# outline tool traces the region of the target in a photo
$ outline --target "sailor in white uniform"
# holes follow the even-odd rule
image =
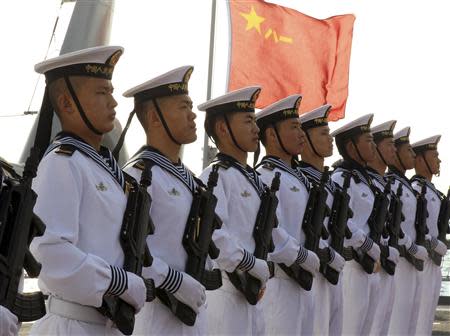
[[[400,251],[401,257],[397,265],[394,278],[395,284],[395,296],[389,329],[389,334],[398,335],[415,335],[421,296],[421,278],[418,271],[414,265],[415,259],[426,260],[427,256],[427,252],[425,248],[415,244],[416,238],[415,222],[417,201],[415,192],[405,174],[407,170],[414,168],[415,154],[409,142],[410,127],[406,127],[394,134],[394,140],[397,151],[395,163],[389,167],[387,177],[392,178],[396,181],[392,184],[392,191],[396,193],[399,185],[402,184],[403,192],[401,199],[403,206],[403,211],[404,219],[401,224],[401,228],[404,234],[404,238],[399,240],[399,245],[405,245],[404,251]]]
[[[424,269],[421,273],[423,283],[425,284],[422,289],[420,304],[419,315],[417,322],[416,334],[421,335],[431,335],[435,312],[439,298],[442,278],[440,261],[447,251],[447,247],[444,243],[437,239],[439,233],[437,224],[440,211],[441,203],[445,196],[436,188],[432,182],[433,175],[439,174],[440,164],[439,153],[437,147],[441,136],[437,135],[421,140],[411,145],[416,155],[415,164],[415,169],[416,175],[411,178],[413,188],[420,193],[423,185],[426,185],[426,195],[428,216],[426,220],[428,231],[427,239],[430,250],[429,256],[424,263]]]
[[[394,163],[396,150],[393,138],[393,132],[396,122],[395,120],[391,120],[370,128],[376,145],[376,154],[373,160],[369,160],[367,170],[369,175],[372,179],[374,185],[383,193],[388,182],[385,178],[386,167]],[[370,334],[375,335],[387,335],[391,318],[392,310],[395,294],[394,274],[389,274],[385,268],[386,264],[382,262],[382,267],[379,272],[380,282],[378,295],[379,301],[375,314],[374,320]],[[395,271],[395,266],[398,262],[400,257],[399,252],[397,249],[388,245],[389,236],[386,235],[387,230],[386,228],[380,240],[380,247],[382,251],[382,256],[386,255],[387,259],[390,264],[389,272]],[[392,199],[392,194],[387,197]]]
[[[301,154],[300,168],[310,182],[319,184],[324,170],[324,163],[325,157],[331,156],[333,152],[333,139],[330,134],[330,130],[328,126],[328,115],[331,109],[331,105],[327,104],[299,116],[302,128],[306,135],[306,144]],[[314,334],[321,335],[341,335],[343,322],[343,305],[342,278],[335,285],[329,282],[321,272],[314,280]],[[330,249],[334,257],[333,263],[327,264],[340,274],[345,264],[343,257],[329,247],[331,240],[331,234],[328,240],[321,239],[320,244],[321,250],[326,250]],[[330,179],[326,184],[326,189],[328,194],[327,201],[327,205],[331,210],[333,203],[335,190],[340,187]],[[323,223],[328,231],[328,225],[329,217],[327,217]]]
[[[39,288],[49,296],[47,314],[34,324],[31,331],[31,335],[106,335],[121,334],[110,321],[95,309],[102,305],[103,296],[116,296],[129,303],[139,312],[146,300],[146,289],[143,278],[123,269],[124,255],[119,241],[120,231],[127,200],[126,191],[126,180],[110,151],[101,145],[102,135],[112,130],[114,126],[116,102],[112,95],[113,89],[111,78],[115,64],[123,52],[122,47],[102,46],[78,51],[47,60],[34,66],[36,71],[45,74],[48,93],[54,109],[61,122],[62,129],[48,149],[40,164],[33,186],[38,196],[34,211],[46,225],[46,234],[33,240],[31,250],[38,261],[43,264],[39,277]]]
[[[345,125],[333,132],[339,153],[343,157],[343,161],[335,170],[332,175],[332,180],[343,187],[344,173],[353,174],[348,191],[350,198],[349,206],[353,212],[353,217],[348,220],[348,226],[353,236],[345,241],[345,245],[353,248],[354,259],[346,262],[343,272],[343,303],[344,313],[342,334],[347,335],[367,335],[370,331],[373,321],[373,316],[378,302],[377,298],[378,292],[378,274],[380,254],[380,248],[369,236],[370,231],[368,220],[373,210],[375,196],[372,186],[372,181],[367,173],[366,166],[367,162],[373,159],[375,152],[375,146],[370,130],[373,114],[367,114]]]
[[[206,297],[204,286],[185,272],[187,253],[182,244],[183,237],[197,183],[193,175],[180,160],[181,145],[193,143],[196,139],[195,114],[192,110],[192,101],[188,94],[188,82],[193,70],[193,66],[183,66],[170,71],[124,92],[124,97],[134,97],[134,110],[146,134],[146,144],[130,160],[125,166],[124,170],[139,180],[145,164],[151,165],[152,183],[147,190],[152,198],[150,213],[156,231],[146,239],[154,257],[152,266],[143,270],[144,276],[154,279],[156,287],[173,295],[176,299],[189,306],[197,314],[194,326],[188,326],[178,319],[163,302],[164,298],[157,291],[157,299],[145,305],[136,320],[135,335],[196,335],[205,334],[206,328],[205,301]]]
[[[270,184],[276,172],[280,173],[280,187],[277,195],[279,202],[277,209],[278,227],[273,230],[274,251],[268,256],[275,264],[275,276],[268,283],[266,294],[262,302],[264,310],[268,335],[309,335],[313,333],[314,312],[313,291],[303,289],[296,281],[283,271],[280,265],[287,268],[294,264],[309,272],[314,276],[313,283],[316,281],[320,264],[318,257],[315,253],[306,249],[303,245],[305,241],[305,234],[302,229],[302,223],[309,195],[310,184],[304,175],[298,169],[291,166],[292,159],[301,152],[305,144],[305,137],[298,118],[298,108],[302,99],[301,95],[293,95],[274,103],[261,111],[256,116],[258,126],[260,130],[260,139],[266,150],[266,155],[257,167],[262,179],[266,184]]]
[[[268,264],[266,260],[254,258],[255,242],[253,235],[253,231],[261,201],[260,197],[264,191],[264,185],[256,171],[246,164],[248,152],[254,152],[258,145],[258,128],[255,121],[255,103],[261,89],[257,87],[247,87],[226,94],[199,105],[198,109],[206,112],[205,129],[207,133],[217,145],[219,152],[213,164],[206,168],[201,175],[201,179],[206,182],[213,165],[219,165],[219,180],[213,192],[218,199],[216,212],[222,221],[222,228],[214,232],[213,237],[215,244],[220,250],[219,257],[214,261],[222,271],[222,278],[223,284],[221,288],[207,293],[208,305],[207,313],[208,317],[208,334],[215,335],[261,335],[265,333],[264,317],[259,302],[255,305],[250,305],[244,296],[231,282],[226,272],[247,272],[261,282],[260,298],[263,296],[266,283],[270,276]]]

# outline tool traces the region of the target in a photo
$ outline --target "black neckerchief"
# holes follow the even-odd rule
[[[446,196],[438,190],[433,183],[429,181],[424,177],[420,175],[416,174],[410,179],[411,183],[415,181],[419,182],[421,184],[426,184],[428,188],[430,188],[439,198],[441,200]]]
[[[247,179],[257,192],[260,198],[262,196],[265,190],[265,186],[260,178],[258,173],[254,169],[247,165],[245,167],[234,158],[232,156],[222,153],[218,153],[213,161],[213,162],[223,162],[230,166],[231,166],[240,171]]]
[[[90,145],[77,135],[67,132],[59,132],[56,136],[45,152],[44,156],[46,155],[55,149],[64,145],[70,147],[79,151],[94,161],[98,165],[111,175],[124,191],[125,189],[125,177],[117,162],[111,152],[107,147],[101,146],[98,152]]]
[[[415,195],[416,193],[412,187],[411,182],[405,175],[405,174],[400,171],[395,167],[394,166],[390,166],[387,174],[385,175],[388,177],[392,177],[400,182],[408,189]]]
[[[125,165],[124,167],[132,164],[139,161],[144,160],[152,161],[151,162],[180,180],[180,181],[184,183],[189,190],[194,193],[196,189],[196,180],[193,174],[180,160],[176,164],[170,161],[168,158],[155,148],[150,146],[143,146]]]
[[[371,167],[368,166],[367,169],[368,175],[373,179],[377,181],[384,187],[386,187],[387,183],[387,182],[384,176],[379,174],[376,170]]]
[[[264,157],[263,158],[260,163],[255,168],[262,166],[265,164],[271,166],[271,167],[275,167],[289,174],[294,177],[302,183],[308,191],[309,191],[311,187],[310,183],[308,179],[301,171],[298,167],[293,168],[289,166],[283,161],[278,157],[269,155]]]
[[[310,164],[304,161],[300,161],[298,164],[299,168],[302,172],[310,181],[314,181],[315,183],[320,184],[321,179],[323,173],[317,169],[317,168]],[[330,192],[333,195],[336,190],[336,185],[331,179],[331,175],[328,180],[325,185],[325,186]]]
[[[368,174],[366,168],[355,161],[353,160],[344,160],[336,166],[335,172],[337,172],[341,169],[349,171],[353,173],[353,176],[356,182],[356,183],[361,182],[362,182],[368,186],[372,189],[373,184],[372,180]],[[356,180],[355,178],[355,174],[357,178]]]

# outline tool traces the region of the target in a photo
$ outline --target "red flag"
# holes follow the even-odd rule
[[[230,3],[232,40],[231,53],[231,66],[229,78],[229,91],[250,85],[262,85],[262,90],[257,107],[264,107],[289,95],[299,93],[303,95],[300,112],[309,111],[325,103],[331,104],[330,120],[343,119],[348,92],[349,67],[354,15],[340,15],[321,20],[310,17],[292,9],[258,0],[232,1]]]

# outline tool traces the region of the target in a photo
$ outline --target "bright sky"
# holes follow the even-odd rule
[[[397,130],[406,126],[412,126],[411,138],[413,142],[435,134],[443,134],[440,146],[442,175],[433,181],[444,191],[450,184],[450,132],[448,132],[449,108],[446,102],[449,88],[450,68],[450,47],[448,43],[450,2],[446,0],[376,0],[273,0],[272,2],[293,8],[311,16],[322,18],[351,12],[356,15],[351,61],[349,95],[345,120],[331,125],[332,130],[348,121],[367,113],[375,113],[374,125],[397,118]],[[121,97],[124,90],[178,66],[190,64],[196,66],[190,82],[190,93],[195,106],[205,101],[206,93],[211,7],[211,0],[116,0],[111,43],[125,46],[125,53],[118,64],[113,80],[119,105],[117,109],[119,120],[124,123],[132,106],[132,100]],[[18,114],[28,109],[34,88],[39,77],[33,70],[33,65],[45,57],[56,17],[60,16],[57,32],[48,56],[58,56],[73,4],[66,4],[60,9],[60,0],[23,0],[3,2],[0,12],[0,36],[3,52],[0,59],[3,66],[0,81],[0,116]],[[33,115],[18,117],[0,117],[0,156],[14,162],[18,160],[34,119]],[[228,56],[228,14],[225,0],[218,1],[213,97],[225,93]],[[198,174],[201,170],[203,135],[203,114],[198,112],[198,141],[185,148],[184,161]],[[136,120],[127,136],[128,151],[133,154],[144,141],[144,136]],[[42,99],[43,83],[42,77],[30,109],[38,110]]]

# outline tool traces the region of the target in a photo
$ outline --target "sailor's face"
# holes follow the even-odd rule
[[[301,128],[301,124],[298,118],[289,118],[291,119],[283,120],[277,124],[279,134],[284,146],[288,153],[292,155],[296,155],[300,154],[303,150],[305,145],[305,133]]]
[[[395,143],[394,142],[393,138],[385,138],[379,142],[377,146],[378,150],[382,155],[384,160],[385,160],[388,165],[391,165],[395,163],[396,151]]]
[[[414,168],[416,155],[411,146],[409,143],[408,143],[400,145],[397,149],[398,155],[401,159],[403,165],[406,170],[408,170]]]
[[[184,94],[185,95],[179,95],[161,98],[157,100],[160,103],[161,111],[170,131],[175,139],[182,144],[188,144],[193,142],[197,139],[196,130],[196,122],[195,124],[196,115],[193,111],[193,103],[190,97]]]
[[[333,151],[333,138],[330,134],[330,130],[328,126],[324,124],[324,126],[317,127],[307,130],[310,139],[317,153],[323,157],[328,157],[332,155]],[[308,146],[313,153],[311,146],[309,144]]]
[[[429,166],[432,173],[433,174],[439,174],[440,170],[440,165],[441,161],[439,157],[439,152],[436,150],[429,150],[424,153],[424,156],[427,161]]]
[[[228,117],[231,129],[236,140],[239,145],[244,151],[248,152],[252,152],[256,151],[258,144],[259,136],[258,138],[259,129],[256,123],[255,112],[237,112]],[[233,143],[231,139],[229,140]]]
[[[375,159],[376,151],[376,146],[373,140],[373,137],[371,133],[365,133],[361,135],[360,135],[356,143],[357,143],[358,149],[364,161],[369,162],[373,161]]]
[[[114,89],[110,80],[90,77],[87,77],[82,79],[82,80],[76,89],[76,93],[82,107],[87,117],[96,129],[102,133],[106,133],[110,131],[114,128],[114,123],[116,114],[115,109],[117,103],[113,96]]]

